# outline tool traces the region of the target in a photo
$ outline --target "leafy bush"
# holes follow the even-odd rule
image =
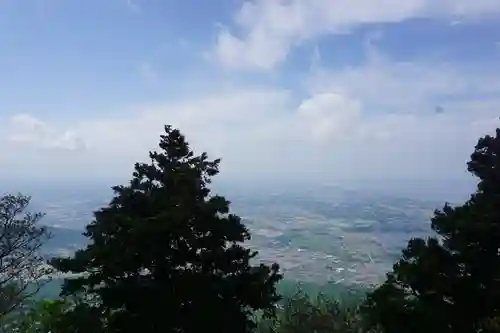
[[[256,332],[262,333],[344,333],[365,332],[363,322],[363,318],[361,314],[358,310],[358,306],[353,302],[348,302],[328,296],[322,293],[312,296],[305,292],[299,290],[294,294],[284,298],[278,306],[275,318],[269,319],[262,318],[258,323]]]

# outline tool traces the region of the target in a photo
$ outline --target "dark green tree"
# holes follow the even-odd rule
[[[80,277],[66,280],[62,295],[84,292],[98,301],[95,305],[105,319],[102,330],[106,332],[200,332],[249,332],[254,326],[252,312],[259,310],[271,315],[278,297],[274,287],[281,277],[277,264],[252,266],[256,252],[244,247],[243,242],[250,239],[250,234],[238,216],[229,213],[229,203],[224,197],[211,194],[207,186],[218,172],[219,160],[209,161],[205,152],[196,157],[180,131],[165,125],[165,134],[160,137],[159,152],[150,152],[150,164],[136,163],[130,185],[113,187],[115,195],[108,206],[95,212],[95,219],[87,226],[85,235],[90,238],[90,244],[71,258],[55,259],[52,264],[60,271],[85,274]]]
[[[369,295],[364,308],[370,323],[380,327],[386,332],[425,332],[429,333],[464,332],[499,332],[498,320],[500,316],[500,129],[497,128],[495,137],[490,135],[480,138],[468,163],[468,171],[479,179],[477,189],[463,205],[454,207],[446,204],[442,210],[436,210],[430,224],[437,235],[427,239],[412,239],[382,286]]]

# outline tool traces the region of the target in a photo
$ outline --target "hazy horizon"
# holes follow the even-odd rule
[[[340,193],[344,191],[352,191],[361,195],[378,195],[399,198],[405,198],[435,202],[438,208],[447,201],[456,204],[465,201],[475,189],[477,180],[471,177],[460,181],[452,180],[407,180],[403,182],[382,180],[376,181],[361,180],[357,182],[350,181],[346,182],[309,181],[305,179],[294,181],[264,180],[256,181],[250,181],[243,179],[239,181],[225,178],[221,175],[216,175],[209,186],[213,194],[223,194],[230,200],[237,195],[264,197],[274,194],[284,194],[304,196],[310,194],[328,200],[332,194]],[[112,187],[118,185],[127,185],[132,176],[119,179],[96,179],[92,180],[66,179],[44,179],[32,180],[28,179],[6,180],[0,179],[0,194],[21,192],[26,195],[32,196],[35,201],[52,197],[61,198],[69,194],[83,199],[102,198],[104,205],[113,195]],[[331,204],[335,204],[334,199]]]

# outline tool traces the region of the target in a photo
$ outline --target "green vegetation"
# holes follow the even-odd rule
[[[251,237],[238,216],[229,213],[229,203],[223,196],[211,195],[207,186],[218,172],[219,160],[209,161],[205,153],[196,157],[179,131],[167,126],[159,144],[160,152],[150,152],[151,164],[137,163],[129,185],[114,187],[115,196],[107,207],[95,212],[95,220],[87,226],[86,236],[90,238],[90,244],[71,258],[61,258],[51,261],[55,268],[63,272],[88,273],[84,276],[66,280],[62,295],[76,295],[83,293],[95,301],[88,308],[89,315],[96,314],[101,320],[101,327],[94,327],[92,332],[136,332],[138,328],[148,332],[199,332],[209,328],[218,332],[250,332],[254,326],[252,314],[259,310],[270,316],[278,299],[275,286],[281,277],[277,264],[253,266],[249,263],[258,253],[244,247],[244,242]],[[163,313],[168,314],[170,320],[165,320]]]
[[[30,201],[30,197],[19,195],[6,195],[0,198],[0,326],[10,317],[13,312],[21,311],[27,299],[38,291],[42,283],[39,278],[48,272],[47,270],[39,267],[44,261],[39,252],[40,247],[50,236],[46,228],[37,226],[39,221],[44,215],[40,213],[31,213],[26,211]]]
[[[496,129],[496,137],[488,136],[480,139],[468,163],[468,171],[479,179],[476,192],[463,205],[455,207],[446,204],[442,210],[437,210],[432,219],[432,228],[437,235],[428,239],[412,239],[384,283],[376,290],[368,296],[364,309],[372,325],[383,328],[385,332],[440,332],[498,332],[498,326],[493,324],[499,316],[500,306],[500,129]]]
[[[275,317],[267,319],[263,319],[259,322],[256,333],[309,333],[313,332],[320,333],[335,333],[339,332],[348,333],[360,332],[363,328],[362,318],[357,307],[353,304],[342,303],[342,301],[320,293],[314,296],[299,290],[298,292],[285,298],[281,301]]]
[[[480,139],[468,163],[468,170],[479,179],[477,189],[463,205],[452,207],[448,204],[434,213],[431,226],[436,235],[427,239],[415,238],[410,241],[384,283],[365,293],[360,291],[312,294],[307,283],[304,289],[280,299],[277,289],[280,278],[277,265],[249,265],[255,253],[242,246],[250,235],[237,216],[229,214],[229,202],[222,197],[210,195],[207,185],[218,170],[218,160],[208,161],[205,153],[195,157],[180,132],[167,126],[160,142],[161,153],[150,153],[152,164],[137,164],[130,185],[114,187],[116,195],[109,205],[95,213],[95,221],[88,225],[86,234],[91,241],[88,247],[77,252],[74,257],[54,260],[54,264],[59,270],[87,273],[83,277],[66,280],[61,300],[39,302],[16,315],[6,328],[11,332],[75,333],[80,332],[200,332],[313,333],[362,333],[441,333],[500,332],[500,131]],[[281,292],[291,293],[291,286],[280,285]]]

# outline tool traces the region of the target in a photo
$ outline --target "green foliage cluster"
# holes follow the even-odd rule
[[[263,318],[259,322],[255,333],[309,333],[313,332],[320,333],[353,333],[364,332],[364,328],[361,314],[358,310],[358,307],[353,304],[346,304],[337,299],[331,297],[320,293],[314,296],[302,291],[296,293],[285,297],[280,303],[274,318]]]
[[[280,300],[275,287],[281,276],[277,265],[250,265],[257,252],[244,247],[244,242],[251,237],[239,217],[229,213],[229,203],[225,198],[211,194],[207,186],[218,171],[219,160],[209,161],[205,153],[196,157],[179,131],[167,126],[160,142],[161,152],[150,152],[151,164],[135,164],[135,171],[129,185],[114,187],[115,196],[108,206],[96,212],[94,221],[88,225],[86,234],[91,243],[70,258],[56,258],[52,264],[61,271],[83,273],[79,278],[65,280],[61,301],[41,303],[19,316],[10,327],[12,332],[74,333],[79,332],[189,332],[318,333],[423,333],[499,333],[500,326],[500,129],[492,136],[485,136],[479,140],[468,164],[468,170],[479,179],[477,189],[463,205],[453,207],[448,204],[434,214],[431,225],[435,235],[426,239],[417,238],[410,241],[384,283],[369,292],[356,306],[322,295],[313,297],[301,292]]]
[[[387,276],[387,280],[376,290],[368,296],[364,309],[371,324],[381,327],[388,333],[409,332],[463,333],[470,332],[499,332],[498,319],[500,315],[500,129],[496,129],[496,136],[485,136],[479,140],[468,164],[468,171],[479,179],[477,189],[463,205],[455,207],[446,204],[442,210],[437,210],[432,219],[432,229],[437,235],[426,239],[411,239],[403,252],[402,257]]]
[[[40,213],[33,213],[27,211],[31,198],[20,194],[14,195],[9,194],[0,197],[0,325],[10,318],[13,312],[22,311],[27,300],[40,289],[43,283],[39,278],[51,271],[42,265],[44,261],[39,250],[45,241],[49,239],[50,235],[46,228],[39,226],[39,221],[44,215]]]
[[[56,328],[58,320],[60,319],[65,307],[65,301],[61,300],[57,300],[51,301],[47,300],[43,300],[35,303],[32,303],[30,307],[12,317],[11,319],[4,324],[4,330],[14,333],[27,333],[50,332]]]
[[[229,213],[229,203],[223,196],[211,195],[208,185],[218,172],[219,160],[209,160],[205,153],[195,156],[182,134],[167,125],[159,143],[160,152],[150,152],[151,163],[136,163],[132,179],[128,185],[113,187],[115,195],[108,206],[95,212],[95,220],[87,226],[85,235],[90,238],[90,244],[70,258],[56,258],[51,263],[61,272],[83,273],[80,277],[66,280],[62,295],[73,295],[81,293],[94,298],[95,302],[86,315],[104,319],[100,327],[93,328],[93,332],[136,332],[139,328],[148,332],[200,332],[209,327],[215,332],[250,332],[255,325],[252,316],[255,311],[263,311],[265,315],[272,315],[275,303],[279,300],[275,286],[281,277],[278,264],[253,266],[250,262],[258,254],[243,245],[251,237],[239,216]],[[165,320],[164,314],[168,314],[169,319]]]

